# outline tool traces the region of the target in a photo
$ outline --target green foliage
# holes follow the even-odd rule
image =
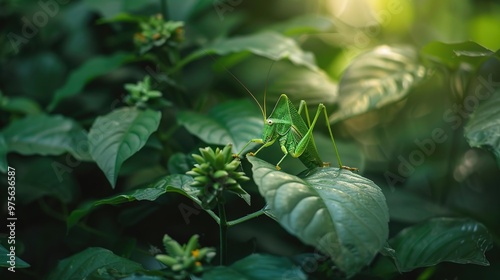
[[[199,190],[191,186],[193,180],[190,176],[178,174],[173,174],[160,179],[144,188],[137,189],[132,191],[107,198],[85,203],[85,204],[71,212],[67,219],[67,227],[70,228],[74,226],[77,222],[97,207],[101,205],[115,205],[139,200],[154,201],[167,192],[174,192],[179,193],[197,201],[199,205],[201,202],[196,198],[199,192]]]
[[[204,274],[204,279],[212,280],[233,279],[278,279],[281,277],[294,277],[291,279],[307,279],[305,274],[287,258],[267,255],[253,254],[242,259],[227,267],[216,267]]]
[[[1,3],[0,71],[0,168],[3,206],[15,210],[16,228],[0,238],[2,261],[1,279],[12,279],[8,254],[15,244],[15,279],[347,279],[429,279],[496,278],[500,273],[500,188],[500,125],[500,43],[497,26],[500,7],[491,1],[369,1],[360,6],[351,1],[252,1],[201,1],[133,0],[35,1],[18,0]],[[318,153],[301,159],[283,155],[299,147],[317,148]],[[274,124],[284,129],[270,141],[261,137]],[[358,172],[327,166],[336,161],[357,168]],[[327,125],[331,125],[336,144],[335,150]],[[291,103],[275,105],[280,96]],[[318,120],[310,132],[308,119]],[[285,126],[293,112],[293,126]],[[274,107],[280,111],[267,120]],[[298,115],[291,107],[305,109]],[[305,112],[317,112],[316,119]]]
[[[315,246],[319,250],[329,255],[337,266],[349,276],[359,272],[361,268],[369,263],[385,243],[388,236],[388,226],[389,216],[385,199],[379,187],[369,180],[350,171],[331,167],[314,169],[309,171],[301,178],[276,170],[275,166],[254,157],[247,157],[253,167],[253,175],[260,192],[264,197],[269,205],[270,209],[282,226],[305,243]]]
[[[465,132],[465,136],[468,142],[471,147],[485,148],[492,151],[496,158],[499,168],[500,166],[500,111],[498,110],[500,103],[500,90],[495,91],[497,92],[489,93],[492,95],[485,98],[486,100],[479,105],[474,112],[464,128]],[[476,102],[480,102],[477,99]]]
[[[330,116],[330,121],[335,122],[361,114],[386,105],[402,99],[411,89],[415,85],[425,77],[426,69],[419,63],[416,52],[412,47],[402,47],[380,46],[355,58],[345,71],[339,83],[339,97],[338,101],[339,111]]]
[[[29,115],[21,119],[10,123],[10,125],[3,129],[3,135],[9,152],[16,152],[25,155],[59,155],[68,152],[72,154],[77,160],[91,160],[88,150],[87,139],[87,134],[79,124],[73,120],[59,115]]]
[[[103,171],[111,184],[114,188],[118,176],[118,172],[123,162],[143,147],[151,134],[158,128],[161,116],[161,112],[156,112],[149,109],[143,110],[132,107],[128,108],[117,109],[109,114],[96,119],[89,132],[90,153],[92,157]]]
[[[10,263],[11,259],[11,258],[9,254],[13,254],[9,250],[2,245],[0,245],[0,259],[1,267],[10,267],[9,261]],[[16,256],[14,256],[16,265],[17,266],[20,268],[26,268],[31,266],[23,260]],[[8,248],[11,246],[7,246]]]
[[[225,145],[232,143],[234,147],[234,152],[239,152],[250,139],[261,133],[263,125],[262,120],[256,107],[248,100],[239,100],[220,104],[214,107],[205,115],[199,113],[188,111],[180,112],[178,116],[178,122],[185,127],[189,132],[203,140],[205,143],[217,145]]]
[[[212,54],[223,55],[228,55],[233,53],[246,52],[265,57],[269,59],[276,60],[289,59],[292,63],[310,68],[312,70],[317,70],[314,59],[311,53],[303,51],[297,44],[295,41],[278,33],[268,31],[270,32],[257,33],[252,35],[236,37],[218,41],[191,54],[179,63],[181,66],[204,56]]]
[[[394,250],[396,255],[396,263],[400,271],[410,271],[418,267],[429,266],[445,261],[460,263],[471,263],[488,266],[489,264],[484,254],[492,245],[491,237],[484,225],[473,220],[467,219],[443,218],[435,218],[403,230],[388,242]]]
[[[95,78],[105,74],[117,68],[132,58],[130,54],[122,53],[117,53],[107,57],[96,57],[82,65],[71,73],[65,85],[58,89],[54,94],[52,101],[48,106],[48,110],[52,110],[64,99],[78,94],[88,82]]]
[[[143,269],[140,264],[118,256],[112,252],[103,248],[90,247],[79,253],[60,261],[54,271],[48,277],[49,280],[56,279],[77,279],[82,277],[92,279],[111,279],[139,271]]]

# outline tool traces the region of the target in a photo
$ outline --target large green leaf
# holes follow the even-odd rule
[[[432,42],[423,47],[420,51],[423,57],[435,62],[443,64],[450,68],[455,69],[459,67],[461,63],[466,63],[471,65],[476,68],[483,62],[495,53],[494,52],[474,42],[467,41],[469,42],[454,43]]]
[[[217,105],[210,110],[207,115],[189,111],[180,112],[178,116],[178,122],[185,127],[192,134],[198,137],[208,144],[221,145],[233,144],[233,151],[239,152],[249,140],[260,137],[263,129],[263,119],[256,106],[249,100],[244,100],[230,101]]]
[[[10,254],[10,248],[8,249],[4,247],[4,246],[0,244],[0,267],[11,267],[10,260],[11,262],[10,257],[8,254]],[[15,257],[14,266],[15,264],[15,269],[22,268],[26,268],[31,266],[16,255]]]
[[[112,111],[107,115],[98,117],[93,124],[88,135],[90,149],[90,153],[98,165],[105,174],[114,189],[118,175],[118,172],[123,162],[142,148],[151,134],[156,131],[159,125],[161,117],[161,112],[155,111],[149,109],[143,110],[133,107],[126,107]]]
[[[385,243],[388,236],[388,227],[389,215],[385,200],[380,188],[371,181],[350,171],[331,167],[311,169],[305,177],[301,178],[276,170],[275,166],[270,164],[255,157],[247,156],[253,167],[253,177],[259,189],[279,223],[289,232],[297,237],[305,243],[314,246],[319,250],[329,255],[336,265],[349,276],[353,275],[370,262]]]
[[[465,136],[468,142],[471,147],[478,147],[485,148],[493,152],[497,159],[498,166],[500,166],[500,90],[495,91],[497,92],[491,93],[487,96],[483,96],[486,100],[482,101],[473,113],[465,126]]]
[[[201,203],[196,197],[199,191],[198,189],[190,186],[193,181],[192,177],[190,176],[178,174],[174,174],[162,178],[155,182],[150,184],[144,188],[137,189],[129,192],[98,200],[86,203],[79,208],[72,211],[67,220],[67,227],[70,228],[76,224],[81,219],[97,207],[101,205],[115,205],[139,200],[154,201],[167,192],[176,192],[186,196],[192,199],[196,202],[201,205]]]
[[[492,245],[492,240],[485,226],[478,222],[470,219],[446,218],[435,218],[426,222],[404,229],[388,242],[395,251],[397,263],[401,271],[409,271],[419,267],[430,266],[446,261],[464,264],[468,263],[482,265],[490,265],[484,254]]]
[[[7,144],[3,135],[4,134],[0,134],[0,173],[5,173],[7,170],[8,166],[7,159],[7,155],[8,149]]]
[[[224,55],[228,55],[233,53],[248,52],[276,61],[284,59],[288,59],[294,64],[307,67],[314,71],[318,70],[312,53],[303,51],[295,41],[280,34],[275,32],[267,31],[244,36],[230,38],[217,41],[191,54],[179,63],[178,68],[192,61],[211,54]]]
[[[96,57],[89,60],[72,72],[63,86],[56,91],[52,100],[47,109],[52,110],[64,99],[79,94],[86,84],[92,80],[117,68],[133,58],[132,54],[122,53],[119,52],[109,56]]]
[[[69,280],[78,279],[116,279],[109,276],[111,274],[122,275],[122,276],[143,270],[142,266],[140,264],[118,256],[106,249],[95,247],[90,247],[81,252],[74,255],[59,262],[54,271],[49,275],[48,280],[54,280],[65,279]]]
[[[376,48],[355,58],[351,63],[344,73],[339,83],[339,110],[330,116],[330,122],[336,122],[383,106],[399,100],[406,96],[412,87],[426,76],[426,69],[419,63],[417,53],[412,47],[393,47],[384,45]]]
[[[309,105],[323,103],[334,103],[338,97],[338,87],[322,70],[312,71],[304,67],[289,67],[281,73],[269,83],[268,93],[270,96],[278,98],[281,94],[285,93],[294,101],[305,100]]]
[[[203,274],[203,280],[224,280],[228,279],[235,280],[257,280],[280,279],[295,279],[293,280],[307,279],[306,275],[295,265],[288,258],[257,254],[253,254],[238,261],[227,267],[222,266],[216,267]]]
[[[8,151],[17,152],[26,155],[59,155],[69,151],[77,160],[91,160],[88,150],[87,139],[87,133],[79,124],[72,120],[58,115],[29,115],[24,118],[13,122],[2,131],[8,146]]]

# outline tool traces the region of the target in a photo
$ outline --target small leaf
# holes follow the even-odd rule
[[[208,144],[221,145],[233,144],[233,151],[239,152],[250,139],[257,138],[261,135],[263,127],[263,120],[257,109],[250,100],[240,100],[222,103],[212,108],[206,116],[198,113],[187,111],[180,112],[178,116],[178,122],[182,125],[192,134],[198,137]]]
[[[8,150],[7,144],[3,135],[4,134],[0,134],[0,173],[6,173],[8,168],[7,158],[7,154]]]
[[[470,146],[473,147],[485,148],[493,152],[496,157],[498,166],[500,167],[500,94],[500,90],[493,93],[489,92],[489,95],[486,100],[482,101],[473,113],[464,128],[465,136]]]
[[[11,260],[9,255],[10,253],[9,249],[5,248],[4,246],[0,244],[0,267],[11,267],[12,265],[10,264]],[[26,268],[31,266],[16,255],[14,263],[15,269],[20,268]],[[14,254],[16,254],[17,253],[15,251]],[[7,272],[10,273],[12,272]]]
[[[140,264],[118,256],[106,249],[102,248],[90,247],[81,252],[74,255],[59,262],[54,271],[49,275],[48,280],[69,279],[98,279],[99,275],[105,273],[107,274],[108,270],[121,275],[128,275],[143,270],[142,266]]]
[[[196,189],[190,186],[193,181],[192,177],[185,175],[175,174],[173,175],[166,176],[144,188],[138,189],[132,191],[107,198],[89,202],[79,208],[72,211],[67,220],[67,228],[69,229],[85,216],[97,207],[101,205],[115,205],[138,200],[154,201],[167,192],[175,192],[180,193],[194,200],[194,199],[201,204],[196,197],[199,191]]]
[[[483,253],[492,246],[492,240],[485,226],[480,223],[470,219],[446,218],[435,218],[426,222],[404,229],[388,242],[395,251],[399,267],[401,271],[409,271],[419,267],[431,266],[445,261],[465,264],[490,265]]]
[[[295,265],[288,258],[257,254],[253,254],[236,262],[229,266],[218,266],[204,273],[202,278],[205,280],[224,280],[228,279],[249,280],[288,279],[307,279],[306,275]]]
[[[42,113],[42,111],[38,103],[35,101],[29,98],[19,97],[13,97],[11,98],[6,98],[5,104],[0,104],[0,108],[6,111],[10,112],[28,114],[37,114]],[[1,97],[1,92],[0,95]]]
[[[77,160],[91,160],[90,154],[88,153],[87,134],[85,130],[77,123],[71,119],[66,118],[62,116],[46,115],[29,115],[24,118],[13,122],[2,131],[8,146],[9,151],[17,152],[24,155],[59,155],[69,151]]]
[[[355,58],[344,73],[339,83],[339,110],[330,116],[330,122],[332,123],[379,108],[386,105],[399,100],[406,96],[412,87],[425,77],[426,73],[426,69],[418,62],[417,52],[411,47],[392,47],[384,45],[376,48]]]
[[[64,85],[56,91],[52,100],[47,109],[51,111],[64,99],[79,94],[86,84],[95,78],[105,74],[117,68],[133,58],[132,54],[122,53],[115,53],[115,54],[107,57],[103,56],[90,59],[71,73]]]
[[[105,174],[114,189],[118,175],[118,172],[123,162],[142,148],[151,134],[157,130],[161,117],[161,112],[153,111],[149,109],[141,110],[134,107],[125,107],[114,111],[108,114],[97,118],[91,128],[88,136],[90,147],[90,153],[100,168]]]
[[[494,52],[474,42],[468,41],[469,42],[454,43],[432,42],[423,47],[420,51],[423,57],[445,65],[450,68],[457,69],[461,63],[466,63],[471,65],[476,68],[491,56],[492,56]]]
[[[287,59],[296,65],[299,65],[307,67],[314,71],[318,70],[312,53],[303,51],[295,41],[280,34],[275,32],[267,31],[245,36],[234,37],[227,39],[218,41],[193,53],[180,62],[177,67],[179,68],[192,61],[211,54],[226,55],[242,52],[249,52],[275,61]]]
[[[255,157],[246,156],[252,166],[254,180],[277,220],[287,231],[296,236],[302,241],[329,255],[336,265],[350,277],[367,265],[384,245],[388,236],[388,225],[389,217],[385,199],[379,187],[369,180],[350,171],[331,167],[309,170],[306,177],[300,178],[277,170],[274,166]]]

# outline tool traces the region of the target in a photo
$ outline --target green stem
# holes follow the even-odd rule
[[[209,210],[204,210],[218,223],[216,224],[220,224],[220,219],[213,211]]]
[[[224,203],[219,202],[218,205],[219,215],[220,221],[219,225],[220,233],[220,265],[226,265],[227,253],[227,222],[225,208]]]
[[[257,217],[263,214],[264,214],[264,209],[262,209],[255,212],[242,217],[231,221],[227,222],[227,225],[228,227],[236,225],[246,221]]]

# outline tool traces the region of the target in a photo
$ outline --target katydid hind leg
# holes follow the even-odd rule
[[[296,152],[301,153],[306,147],[309,140],[313,140],[312,137],[312,132],[320,115],[322,110],[325,119],[325,123],[328,129],[330,137],[337,159],[339,167],[345,169],[353,171],[358,169],[345,166],[343,165],[335,142],[331,128],[329,124],[328,115],[325,106],[321,103],[320,103],[308,131],[301,141],[298,143]],[[305,108],[307,114],[307,108],[304,101],[304,106],[301,101],[301,105]]]
[[[341,161],[339,153],[334,139],[333,134],[330,127],[328,114],[326,110],[326,108],[323,104],[319,104],[318,112],[320,110],[320,106],[321,107],[324,113],[326,126],[327,126],[329,133],[337,158],[339,166],[342,169],[358,172],[359,169],[357,168],[353,168],[348,166],[344,166]]]

